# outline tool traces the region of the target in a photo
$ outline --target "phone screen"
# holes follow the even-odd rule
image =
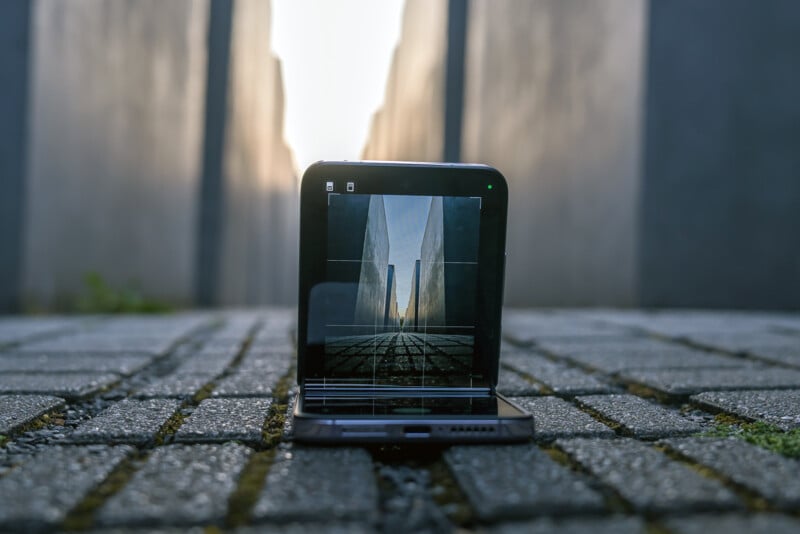
[[[327,197],[327,224],[325,281],[311,289],[312,310],[310,331],[321,339],[325,381],[393,386],[470,386],[475,378],[474,366],[481,197],[329,193]]]

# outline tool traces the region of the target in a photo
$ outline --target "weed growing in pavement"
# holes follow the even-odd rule
[[[76,311],[83,313],[163,313],[173,311],[169,305],[160,301],[144,297],[140,292],[133,288],[116,289],[110,286],[100,274],[95,272],[89,272],[84,277],[86,292],[75,304]]]
[[[719,424],[712,430],[705,432],[700,435],[710,437],[736,437],[758,446],[781,454],[788,457],[800,458],[800,427],[789,431],[784,431],[773,425],[763,422],[741,423],[732,423],[724,422]]]

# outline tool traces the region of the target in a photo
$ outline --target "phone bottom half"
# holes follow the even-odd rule
[[[325,443],[368,443],[373,442],[410,443],[433,442],[445,443],[516,442],[529,440],[533,433],[533,420],[531,415],[498,394],[476,396],[399,397],[386,396],[299,396],[294,413],[294,439],[298,441]]]

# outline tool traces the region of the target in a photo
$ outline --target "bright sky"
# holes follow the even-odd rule
[[[432,197],[428,196],[415,196],[383,195],[389,238],[389,264],[395,264],[396,294],[399,315],[403,317],[408,304],[411,288],[412,276],[416,260],[420,258],[421,247]]]
[[[367,137],[372,114],[381,106],[393,50],[399,38],[403,0],[272,0],[272,47],[282,62],[286,98],[285,137],[294,152],[301,173],[312,163],[321,159],[359,159]]]

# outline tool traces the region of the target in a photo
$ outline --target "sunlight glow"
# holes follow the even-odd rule
[[[381,106],[393,51],[399,38],[403,0],[273,0],[272,32],[273,48],[282,62],[286,98],[285,109],[285,137],[294,152],[301,173],[310,164],[321,159],[359,159],[367,137],[372,114]]]

